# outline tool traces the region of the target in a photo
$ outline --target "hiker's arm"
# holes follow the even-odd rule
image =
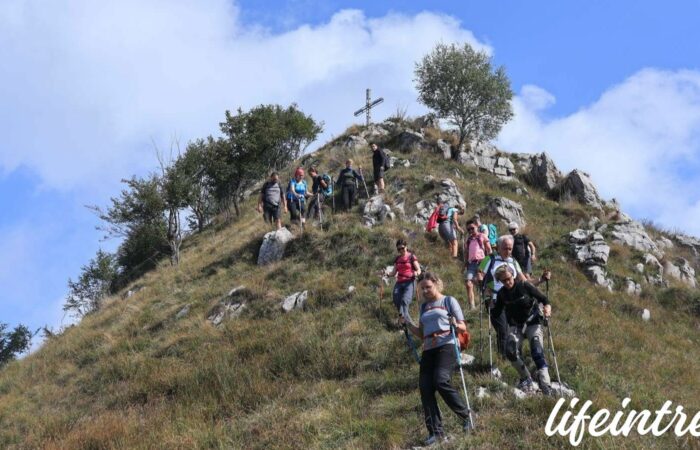
[[[464,234],[464,231],[459,224],[459,216],[457,212],[455,212],[453,216],[453,221],[457,230],[460,232],[458,233]]]
[[[452,324],[455,328],[456,333],[463,333],[467,331],[467,327],[465,321],[463,320],[456,320],[456,318],[452,317]]]
[[[418,327],[411,323],[409,318],[406,318],[400,315],[399,319],[399,323],[403,325],[406,325],[407,328],[412,334],[421,339],[423,338],[422,327],[422,325]]]
[[[529,295],[544,305],[550,304],[549,300],[546,295],[542,293],[539,289],[529,282],[525,282],[524,285],[525,289]]]
[[[416,260],[414,260],[412,264],[412,267],[414,271],[415,276],[419,276],[421,273],[420,265],[418,261]]]
[[[489,255],[493,253],[493,250],[491,246],[490,241],[486,237],[481,234],[482,238],[482,242],[487,255]]]
[[[388,271],[384,270],[384,272],[385,276],[389,277],[393,277],[396,276],[397,270],[396,265],[392,266],[391,270]]]
[[[543,272],[542,276],[541,276],[535,281],[531,281],[531,282],[534,286],[538,286],[543,283],[551,279],[551,273],[552,272],[547,269],[546,268]]]
[[[531,258],[534,263],[537,259],[536,253],[536,249],[535,244],[531,241],[530,240],[528,245],[530,249]]]

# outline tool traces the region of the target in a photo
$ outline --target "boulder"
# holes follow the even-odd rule
[[[360,133],[360,136],[365,139],[366,142],[371,143],[376,143],[379,145],[386,143],[391,137],[390,133],[387,129],[380,125],[376,124],[370,124],[367,128]]]
[[[644,265],[650,267],[651,270],[657,273],[663,273],[663,267],[657,258],[653,255],[649,253],[643,254]]]
[[[284,250],[289,242],[294,238],[291,232],[286,228],[282,228],[275,231],[269,232],[265,234],[263,240],[259,253],[257,263],[260,266],[281,260],[284,254]]]
[[[626,278],[625,281],[625,292],[630,295],[632,295],[639,296],[641,293],[641,289],[642,291],[641,285],[637,283],[633,280],[630,278]]]
[[[556,187],[562,176],[561,172],[558,169],[551,158],[544,152],[540,154],[532,155],[530,159],[530,169],[525,178],[528,183],[545,191],[550,192]]]
[[[663,273],[667,277],[673,278],[682,282],[692,288],[695,288],[697,283],[695,276],[695,271],[686,259],[679,257],[674,260],[675,264],[665,260]]]
[[[401,166],[408,168],[411,164],[409,160],[405,159],[398,158],[393,156],[389,156],[389,163],[390,167],[394,167]]]
[[[469,148],[465,146],[465,151],[460,153],[460,162],[463,164],[481,169],[493,173],[499,178],[507,180],[511,179],[515,174],[515,167],[511,160],[505,156],[494,146],[488,143],[472,144]],[[464,152],[464,156],[461,155]]]
[[[576,169],[568,174],[556,187],[553,192],[555,197],[560,200],[567,198],[572,198],[577,200],[581,203],[592,207],[596,209],[603,209],[601,200],[593,183],[589,175]]]
[[[662,257],[663,253],[656,244],[650,237],[642,224],[633,220],[625,214],[623,221],[613,224],[611,234],[613,242],[625,245],[641,252],[648,252],[653,254],[658,257]]]
[[[354,151],[359,150],[368,149],[369,144],[365,138],[360,136],[354,135],[349,135],[345,140],[342,145],[343,147]]]
[[[460,206],[465,209],[467,204],[457,188],[456,184],[450,179],[443,179],[436,183],[432,176],[427,176],[424,181],[431,184],[439,190],[434,196],[434,199],[419,201],[416,205],[417,212],[414,218],[414,222],[425,225],[437,205],[438,200],[451,206]]]
[[[410,130],[405,130],[399,134],[396,139],[397,141],[397,147],[399,151],[406,153],[410,153],[414,151],[419,151],[427,147],[428,145],[424,137],[421,133]]]
[[[635,268],[638,273],[643,274],[644,272],[644,264],[640,263],[636,264]]]
[[[281,304],[281,308],[286,312],[290,312],[296,309],[304,309],[308,296],[308,291],[301,291],[293,294],[284,299]]]
[[[610,248],[605,242],[603,237],[600,233],[590,230],[578,229],[569,233],[568,239],[571,251],[574,256],[577,263],[583,267],[584,272],[588,278],[596,284],[607,288],[612,292],[613,284],[612,280],[608,279],[605,267],[607,264]]]
[[[590,280],[599,286],[607,288],[611,293],[613,290],[614,284],[612,280],[608,279],[606,271],[603,267],[596,265],[592,266],[588,266],[584,268],[584,272]]]
[[[236,318],[242,313],[246,306],[246,302],[250,300],[254,295],[251,291],[243,286],[239,286],[230,290],[226,297],[225,297],[211,309],[207,315],[207,320],[215,326],[219,325],[226,319]]]
[[[523,228],[526,224],[522,205],[504,197],[495,197],[490,200],[486,206],[486,207],[480,210],[480,214],[492,214],[501,217],[505,224],[512,222],[516,222]]]
[[[445,141],[441,139],[437,139],[436,145],[438,152],[442,154],[444,159],[448,160],[451,159],[451,146]]]
[[[390,207],[384,203],[384,199],[382,195],[376,195],[367,200],[364,207],[363,214],[363,224],[370,228],[376,224],[388,220],[394,220],[396,215],[392,212]]]
[[[650,321],[651,317],[651,315],[650,310],[646,309],[645,308],[642,312],[641,316],[644,321]]]
[[[427,114],[422,116],[417,117],[414,121],[414,126],[420,129],[427,128],[431,128],[440,129],[440,125],[439,120],[436,115],[432,113]]]
[[[667,249],[672,249],[674,246],[673,242],[669,239],[665,237],[662,236],[656,240],[656,243],[657,247],[663,251]]]
[[[695,256],[699,256],[700,244],[700,239],[695,237],[679,233],[672,236],[673,239],[681,246],[688,248],[692,250]]]
[[[185,317],[189,314],[191,306],[189,304],[184,307],[176,314],[175,319],[177,320],[181,319]]]

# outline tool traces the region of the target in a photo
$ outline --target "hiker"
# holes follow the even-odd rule
[[[282,206],[285,214],[287,211],[287,205],[283,193],[283,189],[279,181],[279,176],[277,172],[270,173],[270,179],[263,184],[258,204],[256,209],[259,213],[263,213],[263,218],[266,223],[276,223],[278,231],[282,227],[280,210]]]
[[[534,244],[525,234],[519,233],[519,225],[515,222],[511,222],[508,226],[510,234],[514,237],[513,256],[519,263],[525,275],[528,279],[532,279],[532,263],[536,261],[536,248]]]
[[[450,249],[451,256],[454,258],[458,258],[458,252],[459,248],[457,232],[464,234],[464,231],[459,224],[459,214],[463,214],[465,209],[460,206],[450,208],[448,204],[443,204],[439,207],[437,220],[438,224],[438,230],[439,234],[446,243]]]
[[[339,186],[341,190],[341,196],[343,207],[346,212],[350,210],[354,202],[357,189],[355,184],[356,180],[363,181],[362,176],[357,173],[352,167],[353,161],[349,158],[346,162],[346,168],[340,171],[338,178],[336,182],[336,186]]]
[[[312,178],[312,194],[313,194],[309,200],[309,206],[307,209],[306,216],[307,220],[311,216],[314,218],[321,218],[323,204],[325,200],[325,194],[330,184],[330,179],[327,175],[323,176],[319,175],[317,169],[313,166],[309,168],[309,173]]]
[[[506,341],[506,357],[518,372],[520,377],[518,388],[526,392],[531,392],[533,388],[531,375],[522,357],[522,348],[525,338],[529,341],[531,355],[537,369],[537,380],[543,394],[548,395],[552,393],[551,382],[543,346],[544,332],[543,328],[544,318],[551,317],[551,305],[547,297],[529,282],[525,281],[516,281],[509,265],[502,265],[495,271],[495,278],[504,286],[499,290],[494,311],[496,315],[504,311],[509,329]]]
[[[295,171],[293,180],[292,178],[289,183],[287,190],[287,200],[291,214],[291,221],[299,220],[301,225],[304,223],[304,215],[307,192],[307,184],[305,179],[304,181],[305,173],[303,167],[298,167]]]
[[[478,268],[480,263],[486,256],[492,254],[492,249],[488,237],[479,231],[477,223],[472,220],[466,222],[467,238],[463,250],[465,257],[465,267],[464,274],[465,284],[468,296],[469,307],[474,311],[475,307],[474,284],[477,278]]]
[[[373,152],[372,159],[374,180],[375,192],[379,194],[384,193],[385,189],[384,174],[389,167],[389,161],[383,149],[379,148],[376,143],[372,143],[370,146]]]
[[[484,258],[480,264],[477,275],[477,280],[482,282],[482,289],[487,290],[490,294],[489,312],[491,322],[497,334],[497,347],[500,354],[504,355],[506,339],[508,328],[504,311],[497,315],[494,310],[495,302],[498,291],[502,288],[502,283],[495,278],[495,272],[500,266],[505,265],[509,266],[515,275],[516,281],[527,281],[518,262],[512,257],[513,243],[513,237],[510,235],[504,235],[498,238],[497,248],[495,253]],[[542,277],[532,284],[538,285],[546,280],[547,278]]]
[[[455,342],[449,325],[453,325],[458,333],[467,331],[462,311],[458,302],[455,298],[442,294],[443,282],[435,273],[426,272],[419,283],[419,289],[422,293],[423,300],[420,306],[419,326],[413,325],[408,317],[399,317],[400,324],[406,324],[410,332],[423,340],[423,349],[420,364],[419,386],[426,425],[429,435],[425,443],[429,445],[445,438],[441,414],[434,393],[439,392],[445,403],[464,423],[463,430],[468,430],[470,425],[468,408],[458,391],[450,383],[451,375],[456,367]]]
[[[393,277],[397,277],[393,292],[393,302],[402,317],[410,318],[409,311],[409,307],[414,295],[414,281],[421,273],[420,265],[414,253],[408,251],[406,242],[403,238],[396,241],[396,247],[398,255],[394,260],[393,269],[389,272],[383,272],[383,276]]]
[[[495,224],[482,224],[479,214],[475,214],[471,219],[477,224],[478,230],[488,238],[491,245],[493,251],[495,251],[498,237],[498,232],[497,228]]]

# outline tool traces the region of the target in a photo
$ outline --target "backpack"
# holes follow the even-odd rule
[[[323,174],[322,177],[323,181],[328,185],[325,189],[322,189],[322,193],[326,196],[329,196],[333,194],[333,187],[330,176],[327,174]]]
[[[438,212],[438,208],[435,208],[435,209],[429,218],[427,223],[426,226],[426,232],[430,233],[431,232],[437,227]]]
[[[496,246],[498,237],[498,233],[497,226],[494,224],[488,224],[487,229],[488,227],[488,236],[490,244],[492,247]]]
[[[449,209],[450,209],[448,205],[442,205],[438,208],[437,213],[437,223],[441,223],[447,221],[449,217],[448,215],[449,213]]]
[[[383,166],[385,172],[391,168],[390,161],[389,157],[387,156],[383,150],[379,150],[382,152],[383,158]]]
[[[514,242],[512,254],[513,258],[519,261],[526,261],[529,256],[530,251],[529,248],[529,240],[524,234],[519,234],[514,237]]]
[[[469,236],[467,239],[465,247],[463,251],[467,256],[467,260],[470,255],[471,255],[469,249],[470,251],[470,243],[475,240],[476,240],[480,249],[485,253],[485,250],[483,242],[483,236],[481,233],[477,233],[477,236]]]

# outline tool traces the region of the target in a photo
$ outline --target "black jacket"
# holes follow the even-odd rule
[[[508,290],[505,286],[500,289],[497,295],[496,302],[493,312],[496,316],[500,315],[501,311],[505,310],[506,318],[510,326],[522,326],[530,317],[537,302],[547,305],[550,303],[547,297],[531,284],[523,281],[515,282],[512,289]],[[536,319],[531,321],[530,324],[541,323],[543,318],[539,314]]]

